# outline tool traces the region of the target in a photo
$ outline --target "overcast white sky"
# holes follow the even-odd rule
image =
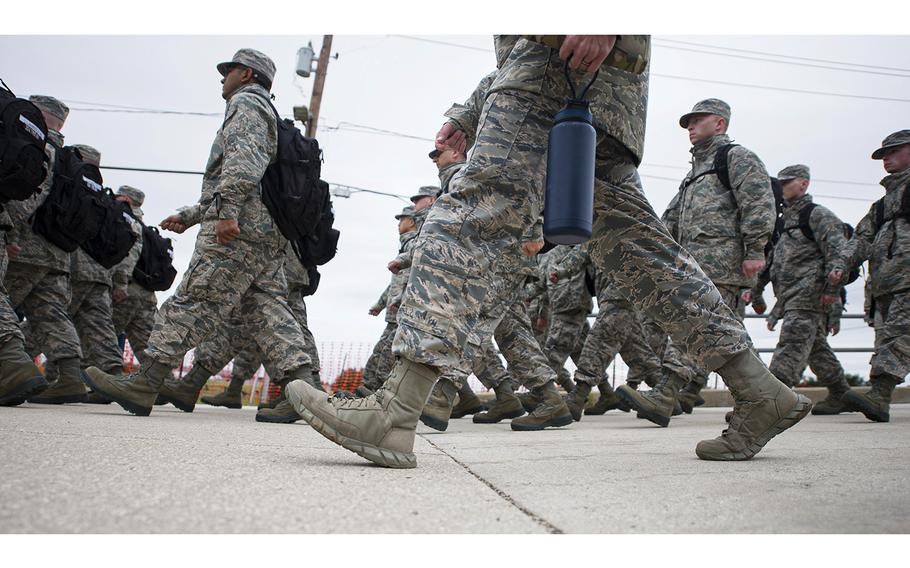
[[[688,168],[689,142],[676,120],[698,100],[716,96],[732,104],[731,136],[760,155],[771,173],[797,161],[811,166],[813,181],[809,191],[844,220],[855,224],[882,193],[877,183],[884,174],[880,163],[868,157],[888,133],[910,126],[910,65],[908,36],[791,36],[655,35],[648,123],[642,176],[647,195],[658,213],[662,212]],[[294,76],[297,49],[311,40],[318,54],[322,35],[255,36],[0,36],[0,75],[19,95],[48,94],[64,100],[72,109],[64,131],[67,144],[88,143],[102,151],[102,165],[199,171],[203,168],[224,107],[215,63],[229,59],[239,47],[254,47],[274,58],[278,69],[273,90],[280,113],[290,115],[292,106],[309,103],[312,80]],[[385,35],[377,25],[376,35],[335,35],[332,52],[339,55],[329,65],[318,135],[325,157],[322,177],[331,182],[409,196],[420,185],[437,183],[435,168],[427,157],[444,111],[454,102],[462,102],[495,63],[490,35]],[[308,302],[310,325],[318,341],[374,342],[385,322],[366,313],[390,279],[385,265],[398,250],[395,215],[404,203],[394,198],[358,192],[349,199],[335,199],[336,225],[342,232],[337,258],[324,268],[319,293]],[[199,198],[200,176],[103,171],[107,186],[134,185],[146,191],[145,220],[152,223]],[[873,333],[859,320],[846,320],[834,346],[868,346]],[[187,268],[196,230],[174,237],[178,271]],[[758,346],[773,346],[776,340],[759,319],[747,324]],[[848,371],[868,373],[868,354],[842,356]],[[208,116],[112,112],[118,107],[213,114]],[[850,287],[849,313],[862,311],[862,280]],[[808,58],[858,64],[853,66],[797,58]],[[813,91],[851,96],[794,92],[779,89]]]

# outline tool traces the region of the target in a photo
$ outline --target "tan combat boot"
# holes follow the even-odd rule
[[[458,392],[458,401],[451,413],[451,419],[458,419],[468,415],[473,415],[484,411],[486,408],[468,384],[465,382]]]
[[[583,381],[575,380],[575,389],[569,393],[566,399],[566,404],[572,416],[575,421],[580,421],[583,415],[590,394],[592,389],[589,383]]]
[[[82,372],[80,368],[80,362],[78,358],[67,358],[56,362],[58,370],[58,379],[53,383],[42,393],[28,398],[28,403],[41,404],[61,404],[86,402],[88,393],[82,378]]]
[[[667,374],[654,388],[644,393],[634,389],[627,385],[621,385],[617,390],[617,394],[631,407],[637,411],[637,416],[648,420],[662,427],[667,427],[677,407],[677,394],[684,383],[682,377],[675,374]]]
[[[572,414],[557,390],[554,381],[550,381],[545,385],[532,390],[533,394],[540,402],[529,415],[512,420],[510,424],[512,430],[521,431],[529,431],[542,430],[546,428],[566,426],[573,422]]]
[[[678,401],[682,411],[687,414],[691,414],[694,408],[704,405],[705,401],[700,395],[700,391],[703,386],[691,380],[686,386],[679,391],[678,396]]]
[[[388,379],[376,393],[365,398],[330,397],[303,381],[294,381],[288,386],[287,396],[296,411],[318,432],[330,440],[372,462],[390,468],[414,468],[418,464],[413,449],[417,421],[439,374],[438,369],[399,357]]]
[[[890,405],[893,389],[902,382],[901,378],[883,373],[870,378],[871,388],[867,394],[861,394],[851,389],[843,395],[842,400],[849,410],[862,412],[868,420],[878,422],[890,422]]]
[[[487,411],[475,414],[472,419],[474,423],[483,424],[488,424],[497,423],[505,419],[510,419],[519,417],[525,414],[526,412],[518,396],[514,394],[512,381],[508,379],[502,381],[494,387],[495,399]]]
[[[696,453],[700,459],[720,461],[748,460],[758,453],[771,438],[796,424],[810,412],[813,403],[806,397],[797,394],[773,376],[760,359],[749,349],[735,355],[717,370],[729,388],[735,400],[735,406],[729,425],[718,438],[697,443]]]
[[[437,382],[420,416],[420,421],[426,425],[438,431],[446,431],[449,418],[454,407],[457,388],[452,381],[442,376]]]
[[[231,409],[241,409],[243,405],[242,402],[242,389],[245,379],[238,377],[234,377],[232,373],[232,377],[227,389],[217,395],[206,395],[201,398],[201,402],[213,406],[219,406]],[[266,406],[270,403],[262,403],[259,408],[269,407],[272,408],[276,405]]]
[[[189,413],[193,412],[201,391],[212,374],[200,364],[195,364],[189,373],[179,380],[168,377],[159,392],[158,399],[166,403],[173,404],[176,408]]]
[[[301,416],[290,403],[287,399],[287,390],[288,386],[291,382],[299,380],[304,382],[315,388],[315,385],[319,384],[311,373],[309,365],[304,365],[295,370],[288,375],[287,379],[280,382],[281,388],[281,395],[277,404],[271,408],[264,408],[258,409],[255,418],[257,422],[289,424],[299,421]]]
[[[622,400],[615,392],[608,382],[603,382],[598,385],[600,395],[596,403],[584,411],[584,415],[602,415],[611,410],[620,408]]]
[[[41,372],[35,365],[33,360],[25,353],[21,340],[17,338],[12,338],[0,346],[0,406],[16,406],[25,402],[27,397],[36,395],[48,388],[48,384]]]
[[[95,391],[115,402],[129,412],[141,416],[149,416],[158,394],[166,378],[172,376],[170,365],[149,359],[147,364],[142,366],[139,372],[129,375],[116,375],[108,374],[95,367],[89,367],[82,376],[85,382]]]
[[[822,401],[814,405],[811,412],[814,415],[834,415],[846,412],[851,412],[854,410],[843,401],[843,396],[850,391],[849,385],[842,375],[839,380],[827,385],[828,393],[827,397]]]

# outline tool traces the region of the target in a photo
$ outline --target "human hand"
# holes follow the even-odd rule
[[[559,279],[558,274],[555,272],[550,272],[549,275],[549,279],[551,283],[557,283]]]
[[[752,300],[752,295],[751,290],[747,290],[741,293],[741,300],[747,304],[751,302]]]
[[[533,257],[542,249],[544,245],[544,241],[542,239],[537,241],[526,241],[522,243],[522,251],[525,256],[529,257]]]
[[[377,317],[380,312],[380,310],[373,308],[372,308],[368,310],[368,314],[375,317],[376,315]]]
[[[215,227],[216,237],[219,244],[227,244],[234,240],[240,233],[238,220],[228,219],[217,221]]]
[[[568,61],[571,69],[586,72],[592,72],[597,70],[613,49],[616,42],[616,35],[567,35],[559,52],[559,57],[564,61]]]
[[[764,269],[765,265],[765,260],[745,260],[742,264],[742,271],[746,279],[750,279]]]
[[[467,137],[464,131],[459,129],[450,122],[446,122],[440,129],[437,134],[435,140],[435,147],[439,150],[451,149],[463,154],[466,150],[467,144]]]
[[[823,306],[828,306],[837,303],[839,299],[837,296],[829,295],[822,295],[820,301]]]
[[[7,254],[10,260],[15,260],[23,248],[15,244],[10,244],[6,246]]]
[[[827,277],[828,281],[832,284],[836,284],[840,283],[843,278],[844,274],[843,270],[832,270]]]
[[[161,221],[159,225],[162,229],[171,231],[180,234],[182,234],[187,228],[179,215],[175,214],[168,217]]]
[[[389,262],[387,266],[388,270],[394,274],[398,274],[400,272],[401,268],[400,263],[396,260],[394,260]]]
[[[119,303],[123,301],[128,298],[128,291],[121,289],[115,289],[112,293],[112,299],[114,303]]]

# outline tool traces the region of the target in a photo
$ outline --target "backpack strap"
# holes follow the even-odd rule
[[[874,212],[874,218],[873,222],[874,226],[874,234],[878,233],[884,223],[884,196],[873,204]]]
[[[713,171],[717,176],[722,185],[728,190],[732,190],[729,174],[728,163],[728,157],[732,148],[739,145],[731,143],[723,146],[716,152],[713,167]]]
[[[810,203],[800,211],[798,223],[797,227],[799,228],[805,237],[811,241],[815,242],[814,233],[810,225],[810,219],[812,211],[819,205],[814,203]]]

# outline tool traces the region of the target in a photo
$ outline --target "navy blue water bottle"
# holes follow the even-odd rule
[[[547,173],[544,213],[544,235],[547,241],[562,245],[572,245],[586,242],[592,235],[596,134],[588,102],[583,98],[597,77],[597,72],[581,94],[577,96],[569,74],[567,60],[565,68],[566,78],[573,96],[555,117],[554,124],[549,133],[548,146]]]

